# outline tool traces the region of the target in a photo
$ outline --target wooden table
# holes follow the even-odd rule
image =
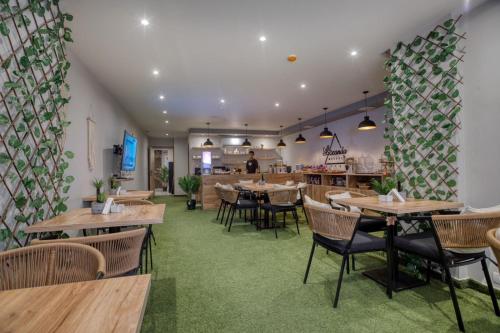
[[[275,184],[267,183],[261,185],[257,183],[248,184],[240,183],[236,183],[238,184],[234,184],[234,186],[238,186],[243,189],[246,190],[257,193],[264,193],[272,190],[275,189]]]
[[[125,194],[117,195],[108,195],[109,198],[113,198],[115,200],[145,200],[150,198],[154,195],[154,191],[153,191],[128,190]],[[96,195],[90,195],[82,198],[83,202],[92,202],[96,200]]]
[[[394,237],[396,233],[395,225],[397,221],[397,216],[400,215],[415,213],[421,213],[459,208],[463,207],[463,203],[457,202],[442,201],[419,199],[408,199],[404,202],[380,202],[376,196],[366,197],[342,199],[331,199],[335,203],[346,206],[355,206],[359,208],[369,209],[387,214],[387,236],[386,240],[387,246],[387,261],[388,265],[387,269],[364,272],[365,275],[387,287],[387,296],[392,299],[392,290],[397,291],[407,289],[421,284],[413,278],[405,274],[397,274],[397,268],[394,264]]]
[[[151,279],[151,275],[138,275],[134,276],[64,284],[41,287],[19,289],[0,292],[0,332],[7,332],[11,333],[20,332],[24,333],[39,332],[103,333],[114,332],[121,333],[136,332],[140,331],[149,292]]]
[[[129,226],[159,224],[163,223],[165,204],[157,204],[153,205],[146,205],[126,206],[122,213],[111,213],[107,215],[97,214],[91,214],[90,208],[82,208],[71,210],[70,212],[62,214],[50,219],[35,224],[25,228],[26,233],[50,232],[70,230],[78,230]]]

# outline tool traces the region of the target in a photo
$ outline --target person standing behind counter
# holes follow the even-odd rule
[[[259,169],[259,165],[257,160],[254,157],[255,154],[254,151],[249,151],[250,156],[249,160],[246,161],[246,170],[248,174],[254,174]]]

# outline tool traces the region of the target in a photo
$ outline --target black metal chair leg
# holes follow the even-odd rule
[[[426,277],[426,283],[428,284],[430,283],[431,273],[431,261],[429,260],[427,260]]]
[[[496,316],[500,316],[500,311],[491,279],[489,273],[487,265],[485,258],[481,259],[481,263],[487,284],[489,293],[493,304],[494,311],[496,315]]]
[[[216,219],[217,221],[219,218],[219,217],[223,204],[222,200],[221,203],[220,202],[218,213]]]
[[[350,255],[352,256],[352,271],[355,271],[355,256],[354,254]]]
[[[333,307],[336,308],[338,304],[338,300],[339,298],[342,280],[343,276],[343,272],[346,264],[347,263],[349,262],[348,258],[348,254],[343,257],[343,259],[339,276],[339,280],[338,280],[336,293]]]
[[[230,218],[231,212],[235,210],[235,206],[234,208],[231,204],[229,207],[229,208],[226,219],[224,226],[227,226],[228,223]]]
[[[150,229],[152,239],[155,246],[157,245],[156,242],[155,235],[151,226],[151,231]]]
[[[347,263],[346,271],[349,276],[350,272],[350,264],[349,255],[347,255],[347,261],[346,265]]]
[[[453,284],[453,283],[449,269],[446,265],[443,265],[443,269],[445,270],[446,277],[450,291],[450,293],[452,300],[456,316],[457,321],[460,331],[465,332],[465,330],[460,310],[457,298]]]
[[[300,236],[300,232],[298,222],[298,215],[296,210],[293,210],[292,213],[295,219],[297,231],[297,232]]]
[[[226,210],[227,204],[225,203],[224,202],[222,215],[221,217],[220,224],[222,224],[223,223]]]
[[[150,262],[150,266],[152,272],[153,270],[153,263],[152,246],[151,237],[151,233],[150,231],[150,236],[148,242],[149,248]]]
[[[276,226],[276,213],[274,210],[272,213],[272,225],[275,233],[275,237],[276,239],[278,238]]]
[[[305,274],[303,282],[303,284],[306,284],[307,280],[311,265],[315,249],[316,245],[316,244],[313,240],[313,242],[309,258]]]
[[[234,219],[234,215],[236,210],[234,207],[232,211],[229,227],[228,230],[228,232],[230,232],[232,224]]]

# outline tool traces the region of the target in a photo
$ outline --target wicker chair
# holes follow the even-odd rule
[[[224,217],[224,216],[226,205],[222,193],[223,195],[222,188],[219,186],[215,185],[214,188],[214,190],[218,199],[219,201],[220,199],[220,203],[218,211],[216,218],[218,221],[222,208],[224,208],[221,220],[221,224]]]
[[[291,212],[295,220],[298,235],[300,232],[298,222],[298,217],[295,204],[298,192],[297,188],[292,189],[278,189],[267,192],[267,196],[268,202],[264,203],[261,207],[266,211],[266,217],[270,211],[271,215],[271,219],[272,227],[275,233],[275,237],[278,238],[276,226],[276,214],[280,212],[283,213],[283,228],[286,224],[286,213]]]
[[[500,213],[476,213],[474,214],[450,215],[432,215],[431,231],[394,237],[395,249],[414,254],[441,265],[445,273],[458,324],[460,330],[465,331],[450,272],[450,268],[467,265],[480,261],[483,270],[496,316],[500,316],[500,312],[486,262],[485,248],[489,246],[486,235],[489,229],[500,227]]]
[[[496,237],[497,227],[493,229],[489,230],[486,235],[487,240],[497,260],[497,263],[500,263],[500,240]],[[500,268],[499,266],[499,270],[500,272]]]
[[[335,308],[337,307],[343,275],[344,270],[350,254],[371,252],[378,251],[384,251],[386,247],[385,239],[376,237],[364,232],[358,230],[360,218],[360,214],[356,213],[317,207],[305,203],[305,208],[309,218],[309,222],[313,233],[313,242],[303,282],[305,284],[307,280],[311,265],[315,249],[318,245],[332,252],[339,254],[343,257],[333,306]]]
[[[47,244],[75,243],[89,245],[98,250],[103,254],[106,261],[106,278],[109,278],[122,275],[126,273],[135,271],[139,268],[141,251],[143,243],[147,231],[146,227],[122,232],[95,236],[50,240],[44,240],[34,239],[31,243],[32,245]]]
[[[87,245],[77,244],[44,244],[46,245],[30,246],[4,252],[0,252],[0,291],[13,289],[37,287],[58,284],[92,280],[100,279],[104,276],[106,263],[103,255],[96,249]]]
[[[252,213],[251,218],[253,221],[257,213],[258,205],[258,201],[251,199],[240,199],[240,191],[232,189],[227,189],[221,188],[222,196],[225,202],[229,207],[229,209],[225,223],[226,227],[229,221],[228,233],[230,232],[234,218],[236,210],[240,211],[243,210],[250,210]]]
[[[145,273],[148,273],[148,256],[150,260],[150,267],[153,271],[153,265],[152,246],[151,241],[152,239],[156,247],[156,241],[152,226],[153,225],[148,225],[147,231],[144,243],[143,248],[145,255],[145,263],[144,267],[145,269]],[[150,201],[141,199],[118,199],[113,201],[117,204],[124,204],[125,206],[148,205],[154,205],[154,203]],[[142,255],[141,260],[140,268],[142,273],[143,268],[142,261]]]

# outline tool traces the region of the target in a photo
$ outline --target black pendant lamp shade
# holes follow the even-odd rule
[[[324,109],[323,107],[325,120],[325,125],[324,129],[320,134],[320,138],[323,139],[333,138],[333,133],[328,129],[327,124],[326,117],[326,113],[328,108],[326,106]]]
[[[365,114],[364,119],[360,122],[358,126],[358,130],[364,131],[374,129],[377,127],[375,122],[369,118],[368,114],[367,113],[368,109],[367,100],[367,93],[368,95],[369,91],[364,91],[363,93],[365,97],[364,96],[365,102]]]
[[[282,131],[283,125],[280,125],[280,133],[281,137],[279,143],[277,145],[278,148],[282,148],[287,146],[286,145],[283,140],[282,137]]]
[[[301,123],[302,118],[298,118],[300,129],[299,136],[295,139],[295,143],[300,144],[302,144],[306,142],[306,139],[302,136],[301,131],[302,130]]]
[[[242,147],[250,147],[252,146],[250,141],[248,140],[247,129],[248,124],[243,125],[245,126],[245,131],[246,137],[243,143],[242,142]]]
[[[203,147],[211,147],[213,146],[213,142],[210,140],[209,135],[209,127],[210,123],[208,122],[205,124],[207,125],[207,129],[208,135],[207,140],[203,143]]]

